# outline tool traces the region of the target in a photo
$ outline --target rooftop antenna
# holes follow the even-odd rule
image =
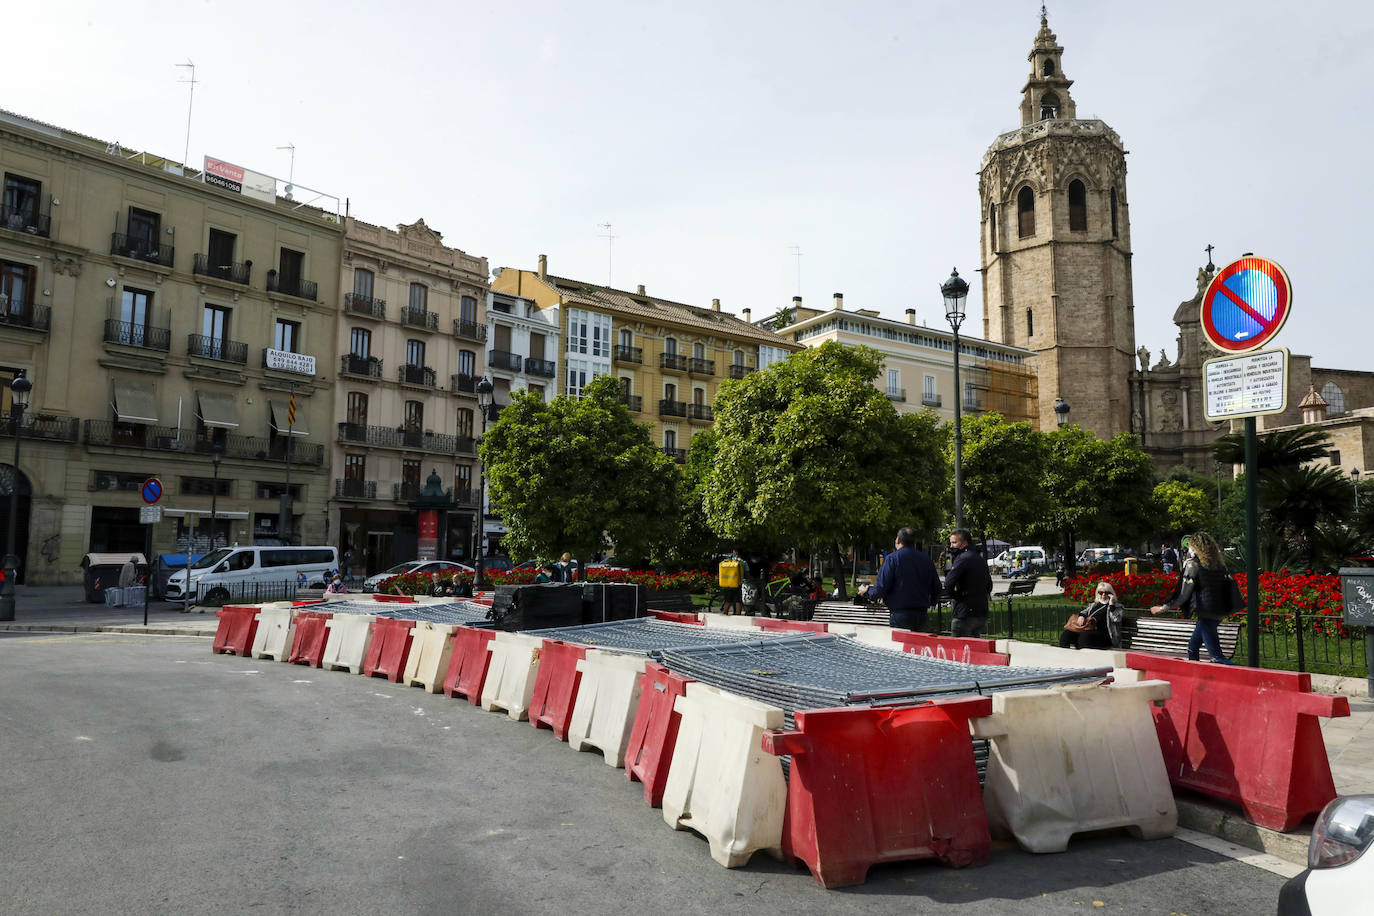
[[[598,224],[599,228],[606,230],[600,237],[606,238],[608,242],[608,277],[607,286],[612,287],[612,252],[613,240],[618,236],[612,235],[612,224],[608,222],[603,224]]]
[[[183,168],[188,164],[189,150],[189,140],[191,128],[191,120],[194,90],[194,86],[197,82],[195,75],[195,64],[188,58],[187,63],[174,65],[179,68],[189,68],[189,74],[187,79],[177,80],[181,83],[189,84],[187,125],[185,147],[183,158]]]
[[[801,295],[801,265],[802,251],[800,246],[795,244],[789,247],[796,261],[797,295]]]
[[[290,150],[290,162],[288,176],[288,182],[285,188],[285,198],[291,201],[294,188],[293,182],[294,170],[294,160],[295,146],[291,142],[286,145],[277,147],[278,150]]]

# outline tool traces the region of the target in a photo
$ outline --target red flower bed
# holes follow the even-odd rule
[[[1300,615],[1304,628],[1313,633],[1344,637],[1350,635],[1342,622],[1343,602],[1339,576],[1305,573],[1261,572],[1259,576],[1261,629],[1292,632],[1296,626],[1295,615]],[[1107,581],[1114,587],[1123,606],[1134,609],[1144,609],[1164,603],[1172,592],[1178,574],[1149,573],[1133,575],[1111,573],[1107,575],[1066,579],[1064,585],[1065,596],[1088,604],[1098,581]],[[1247,575],[1240,573],[1234,576],[1243,594],[1248,595]],[[1245,611],[1231,614],[1230,620],[1245,620]]]

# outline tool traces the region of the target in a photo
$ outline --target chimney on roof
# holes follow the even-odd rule
[[[717,312],[721,311],[720,300],[719,298],[712,298],[712,310]]]
[[[843,294],[837,291],[834,295],[834,309],[839,310],[843,310],[844,306],[843,301]]]
[[[913,308],[909,308],[905,310],[906,320],[909,325],[915,325],[916,321],[916,310]]]
[[[547,269],[547,255],[541,253],[538,258],[538,275],[540,279],[547,279],[548,272]]]
[[[751,323],[751,308],[746,308],[742,310],[742,320],[748,323]]]
[[[637,295],[646,295],[645,287],[642,283],[637,286]]]

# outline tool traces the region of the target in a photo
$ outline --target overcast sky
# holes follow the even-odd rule
[[[955,264],[973,283],[969,312],[980,317],[978,165],[996,135],[1019,127],[1018,107],[1040,9],[1032,0],[885,2],[430,2],[51,2],[16,4],[7,15],[7,40],[0,108],[179,160],[187,143],[187,59],[197,64],[189,162],[210,155],[286,179],[294,143],[296,184],[350,199],[354,217],[391,226],[422,217],[451,244],[500,266],[534,268],[541,252],[557,274],[604,283],[609,275],[605,223],[613,225],[612,283],[691,303],[768,315],[800,291],[809,304],[827,305],[839,290],[848,305],[943,325],[938,287]],[[1370,4],[1332,0],[1117,3],[1059,0],[1048,7],[1080,118],[1101,118],[1118,131],[1127,147],[1137,343],[1177,358],[1172,312],[1192,294],[1210,242],[1219,266],[1250,250],[1285,266],[1295,288],[1293,315],[1276,341],[1326,367],[1370,369],[1368,316],[1351,271],[1363,274],[1374,199],[1368,156],[1374,74],[1374,15]]]

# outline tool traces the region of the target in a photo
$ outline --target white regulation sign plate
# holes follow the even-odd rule
[[[1284,347],[1207,360],[1203,367],[1205,415],[1208,422],[1285,412],[1288,405],[1288,382],[1289,352]]]

